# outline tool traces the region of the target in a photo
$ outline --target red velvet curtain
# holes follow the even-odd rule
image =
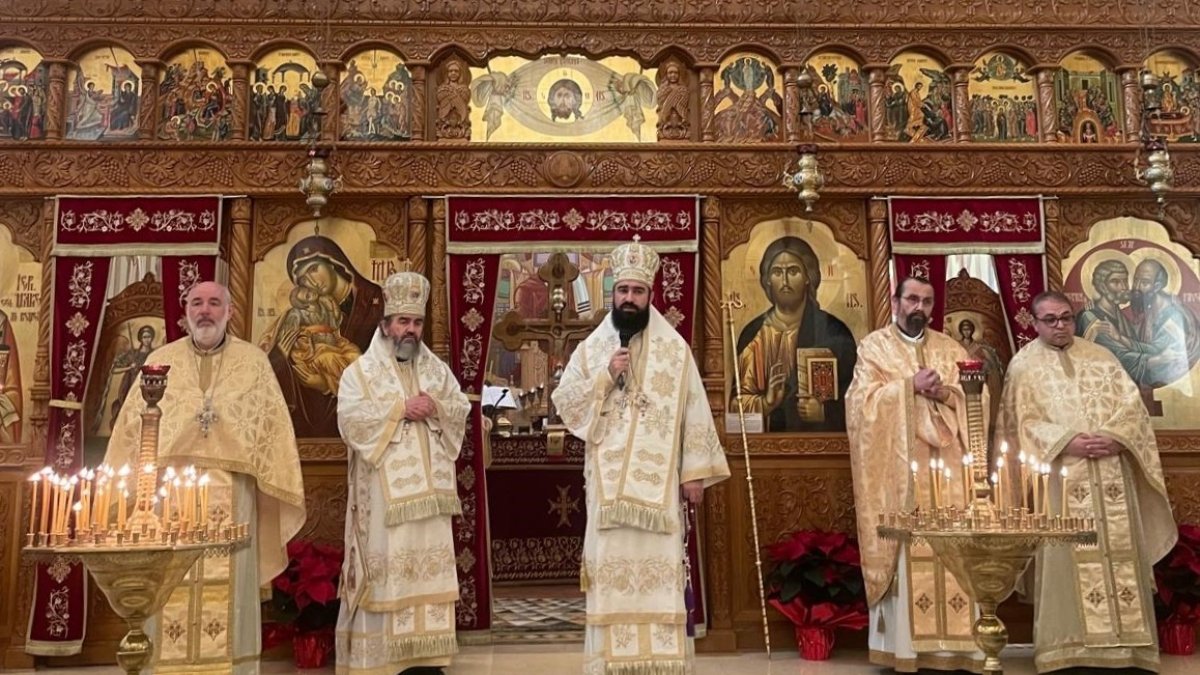
[[[168,339],[176,339],[184,334],[182,298],[195,283],[214,279],[220,238],[221,200],[219,196],[179,197],[58,197],[55,217],[54,276],[50,365],[51,389],[45,462],[58,474],[74,474],[83,468],[83,403],[103,318],[111,258],[120,255],[163,255],[163,301]],[[80,652],[86,628],[86,576],[80,564],[63,555],[37,567],[26,652],[37,655],[62,656]]]
[[[1006,314],[1009,332],[1019,347],[1036,337],[1028,303],[1046,288],[1044,262],[1044,215],[1041,197],[1010,197],[924,198],[892,197],[888,199],[889,222],[897,279],[910,275],[924,276],[934,282],[939,290],[932,322],[935,329],[941,330],[944,317],[943,295],[947,255],[977,253],[992,255],[1000,286],[998,290]]]
[[[451,366],[468,394],[480,394],[489,350],[500,258],[503,253],[588,250],[606,252],[636,236],[661,252],[662,264],[655,291],[655,305],[669,320],[678,321],[677,329],[690,342],[694,324],[697,281],[698,197],[562,197],[544,196],[482,197],[452,196],[447,198],[447,236]],[[491,611],[486,472],[482,454],[483,432],[478,399],[473,404],[463,449],[458,464],[459,491],[464,515],[454,523],[461,595],[457,623],[460,630],[490,629]],[[700,589],[700,564],[692,564],[694,588]],[[690,538],[688,550],[698,554],[697,537]],[[704,617],[702,604],[696,616]]]

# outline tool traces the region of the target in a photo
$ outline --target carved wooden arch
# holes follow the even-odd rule
[[[458,43],[448,43],[431,50],[428,60],[439,73],[452,59],[457,59],[469,67],[481,68],[486,67],[490,59],[496,56],[511,55],[520,55],[516,52],[511,52],[507,50],[500,50],[486,49],[481,55],[472,53],[470,49]],[[469,84],[470,76],[469,71],[464,71],[464,76]]]
[[[43,202],[39,200],[0,200],[0,226],[9,230],[13,244],[21,247],[31,254],[36,261],[43,262]],[[51,236],[48,229],[44,236]]]
[[[1004,43],[991,46],[981,50],[969,58],[973,66],[984,56],[995,53],[1001,53],[1013,58],[1023,65],[1027,71],[1035,67],[1039,60],[1033,54],[1023,47],[1010,43]]]
[[[655,52],[649,61],[650,67],[661,67],[665,64],[673,61],[680,63],[685,69],[695,69],[697,62],[694,55],[681,46],[673,44],[662,48]]]
[[[1067,198],[1060,200],[1060,214],[1057,234],[1063,259],[1068,258],[1075,247],[1085,242],[1092,227],[1100,221],[1123,217],[1133,217],[1159,223],[1166,229],[1170,241],[1186,247],[1196,258],[1200,256],[1200,198],[1180,198],[1167,201],[1161,213],[1157,203],[1148,195],[1145,199],[1132,198],[1117,200],[1102,200]]]
[[[353,43],[343,49],[337,57],[337,61],[347,66],[351,58],[369,50],[380,50],[390,52],[398,56],[405,65],[411,61],[418,61],[422,59],[409,56],[395,44],[380,39],[365,39]]]
[[[289,48],[303,51],[319,63],[322,60],[317,51],[307,44],[298,40],[287,38],[275,38],[261,43],[251,51],[248,59],[254,62],[256,66],[260,60],[275,51]]]
[[[1052,60],[1061,67],[1062,62],[1071,55],[1082,54],[1099,61],[1106,71],[1114,71],[1123,63],[1123,59],[1108,47],[1094,43],[1082,43],[1073,46],[1051,56]]]
[[[392,248],[400,258],[410,257],[407,242],[408,199],[399,198],[374,200],[333,200],[323,211],[323,217],[335,217],[362,222],[370,226],[375,233],[378,242]],[[270,250],[287,242],[288,232],[300,223],[315,220],[301,200],[255,200],[254,207],[252,257],[254,262],[260,262]]]
[[[773,49],[760,43],[752,42],[738,42],[725,49],[719,54],[715,60],[718,64],[734,54],[743,53],[749,53],[758,55],[772,62],[776,70],[782,70],[782,64],[787,60],[784,56]]]
[[[190,37],[172,41],[163,47],[156,58],[161,61],[168,62],[174,57],[188,49],[200,47],[208,48],[218,52],[227,63],[231,58],[227,53],[225,47],[212,40],[201,37]]]
[[[1139,63],[1144,65],[1145,61],[1156,54],[1164,53],[1175,54],[1181,57],[1190,65],[1194,67],[1200,64],[1200,52],[1193,48],[1182,43],[1167,43],[1169,44],[1157,45],[1141,55],[1139,59]]]
[[[104,350],[96,355],[95,366],[91,369],[84,397],[84,406],[86,427],[85,436],[89,433],[96,418],[98,406],[104,403],[102,399],[106,392],[105,384],[111,370],[111,365],[121,344],[119,331],[123,324],[131,319],[144,318],[165,318],[162,286],[153,273],[147,272],[141,280],[131,284],[107,301],[98,345],[105,345]],[[156,343],[160,346],[166,342],[166,335],[156,335]],[[137,344],[136,339],[127,348],[135,348]]]
[[[865,64],[869,62],[865,54],[854,47],[844,43],[838,42],[824,42],[805,52],[800,60],[801,63],[807,64],[811,59],[820,54],[831,53],[843,56],[852,60],[861,70]]]
[[[0,50],[15,47],[24,47],[35,51],[38,55],[44,59],[43,50],[31,41],[20,37],[0,36]]]
[[[720,257],[723,261],[735,247],[748,242],[753,228],[760,223],[789,217],[806,219],[821,223],[830,229],[836,242],[846,246],[860,259],[867,260],[867,226],[864,203],[859,200],[822,200],[820,212],[817,216],[804,211],[804,204],[795,198],[749,199],[721,198],[720,203]]]
[[[77,69],[81,58],[94,50],[106,47],[119,47],[131,54],[136,59],[145,58],[145,55],[139,55],[138,50],[120,39],[108,37],[97,37],[87,39],[73,46],[67,53],[65,58],[72,62],[72,69]],[[45,53],[41,52],[45,58]]]
[[[908,43],[896,49],[887,57],[886,61],[890,66],[894,60],[904,53],[918,53],[933,59],[944,69],[962,59],[953,59],[951,54],[936,46],[925,42]]]

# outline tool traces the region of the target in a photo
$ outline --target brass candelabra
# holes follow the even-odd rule
[[[162,412],[158,405],[164,396],[169,366],[147,366],[141,368],[141,393],[146,402],[136,463],[133,468],[85,470],[73,477],[59,477],[47,468],[31,476],[33,503],[24,553],[34,558],[60,557],[82,562],[115,611],[130,627],[117,649],[117,661],[128,674],[135,675],[150,664],[154,646],[143,628],[145,620],[159,611],[191,567],[200,557],[225,554],[249,542],[249,524],[212,519],[208,507],[208,479],[189,468],[177,474],[172,467],[162,472],[164,487],[159,490],[158,451],[159,424]],[[135,499],[129,504],[127,486],[131,479],[135,485]],[[171,495],[175,496],[176,510],[171,508]]]
[[[1002,675],[1004,669],[998,656],[1009,640],[1006,626],[996,615],[997,606],[1012,592],[1016,583],[1041,545],[1083,545],[1096,543],[1095,523],[1090,519],[1051,516],[1048,499],[1050,474],[1048,465],[1026,468],[1022,452],[1021,504],[1005,504],[1003,498],[1003,455],[997,459],[998,472],[989,475],[988,446],[983,420],[982,391],[986,376],[980,361],[959,361],[960,381],[967,399],[968,453],[963,458],[962,503],[955,505],[948,475],[940,458],[932,460],[929,473],[930,498],[924,510],[915,498],[910,510],[879,515],[878,536],[904,543],[925,542],[976,603],[980,614],[971,631],[984,656],[983,675]],[[919,464],[913,461],[910,491],[913,495],[921,477]],[[1032,504],[1024,499],[1030,487],[1034,496]]]

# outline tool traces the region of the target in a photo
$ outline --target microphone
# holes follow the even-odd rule
[[[620,345],[623,348],[628,348],[631,339],[634,333],[623,331],[619,331]],[[616,384],[619,389],[623,390],[625,385],[625,373],[623,370],[618,376]]]

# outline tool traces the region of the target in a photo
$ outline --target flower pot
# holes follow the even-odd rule
[[[293,640],[293,656],[295,666],[300,669],[313,669],[325,667],[333,648],[333,636],[327,632],[312,632],[294,635]]]
[[[1165,622],[1159,626],[1160,649],[1164,653],[1174,655],[1192,655],[1195,651],[1195,625],[1178,622]]]
[[[795,632],[801,658],[808,660],[829,660],[834,644],[834,630],[830,628],[818,627],[795,626]]]

